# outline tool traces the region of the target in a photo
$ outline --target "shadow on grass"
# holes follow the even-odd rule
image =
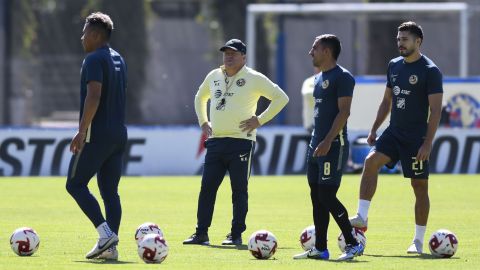
[[[292,258],[293,261],[307,261],[307,260],[323,262],[328,263],[337,263],[341,264],[343,263],[348,264],[367,263],[370,261],[359,261],[355,259],[347,261],[339,261],[334,258],[330,258],[329,260],[322,260],[308,259],[296,260]],[[275,256],[274,257],[267,259],[261,259],[251,258],[250,261],[261,261],[278,260]]]
[[[99,260],[89,260],[79,261],[75,261],[73,262],[80,263],[97,264],[113,265],[118,264],[118,265],[127,264],[136,264],[139,262],[127,261],[123,261],[117,260],[119,261],[111,260],[103,260],[97,259]]]
[[[236,245],[238,246],[230,245],[209,245],[207,246],[211,248],[222,249],[233,249],[242,250],[246,250],[248,249],[247,245],[243,244],[241,245]]]
[[[369,254],[364,254],[364,256],[370,257],[389,258],[395,258],[414,259],[441,259],[430,254],[422,253],[423,254],[415,255],[416,254],[408,255],[387,255]],[[454,259],[452,260],[459,259],[458,257],[457,257],[452,257],[448,259]]]

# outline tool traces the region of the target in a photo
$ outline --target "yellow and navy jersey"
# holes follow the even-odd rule
[[[334,121],[334,120],[339,112],[338,103],[338,99],[342,97],[352,97],[355,84],[355,80],[349,71],[338,65],[334,66],[336,67],[324,72],[321,72],[316,76],[313,96],[315,101],[314,116],[314,127],[311,144],[312,147],[316,147],[326,136],[330,130]],[[343,140],[347,140],[347,125],[346,123],[337,136],[343,144]]]
[[[108,46],[102,46],[93,52],[89,53],[83,61],[81,71],[81,82],[80,119],[82,118],[85,100],[87,93],[87,84],[91,81],[101,82],[102,86],[100,102],[94,117],[90,125],[87,130],[86,142],[113,142],[124,141],[126,137],[125,117],[126,89],[127,82],[126,73],[126,65],[121,55]]]
[[[239,127],[241,121],[248,119],[255,115],[258,100],[262,96],[272,101],[267,109],[258,116],[259,123],[263,125],[274,117],[288,102],[289,98],[280,87],[272,82],[264,75],[248,67],[244,66],[233,77],[226,77],[223,65],[219,68],[215,69],[208,74],[203,82],[200,86],[195,98],[195,109],[200,126],[209,120],[207,114],[207,103],[210,98],[210,120],[212,127],[212,137],[216,138],[221,137],[227,137],[247,139],[256,141],[256,129],[250,133],[244,132]]]
[[[429,103],[428,96],[432,94],[443,93],[442,78],[442,74],[437,66],[426,56],[422,55],[418,60],[412,63],[406,63],[402,57],[393,58],[389,63],[387,73],[387,81],[386,85],[392,92],[392,98],[390,122],[390,126],[409,137],[420,137],[425,136],[427,129],[429,113]]]

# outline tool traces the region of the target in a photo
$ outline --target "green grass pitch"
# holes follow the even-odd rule
[[[229,231],[231,218],[231,194],[229,181],[227,177],[219,189],[213,222],[209,233],[211,246],[183,246],[182,241],[194,232],[200,177],[124,177],[120,184],[120,193],[123,205],[123,217],[120,231],[119,262],[107,262],[84,259],[85,253],[91,249],[98,234],[64,188],[65,178],[0,178],[0,269],[189,269],[402,269],[478,269],[480,262],[478,227],[480,216],[480,192],[478,175],[432,175],[430,182],[430,193],[431,207],[426,239],[437,229],[445,228],[454,232],[459,240],[459,248],[454,257],[449,259],[435,259],[428,255],[406,255],[406,249],[412,240],[414,229],[414,218],[413,214],[414,196],[408,180],[398,175],[382,175],[370,211],[365,255],[351,262],[320,261],[306,260],[294,261],[291,256],[301,251],[298,239],[303,228],[312,224],[311,209],[307,183],[304,176],[277,176],[269,177],[251,176],[249,187],[249,212],[247,218],[247,230],[243,236],[244,244],[252,232],[261,229],[267,229],[277,236],[280,245],[273,259],[256,261],[245,248],[222,247],[220,243]],[[135,229],[140,224],[149,221],[155,222],[162,228],[170,248],[168,258],[160,265],[147,265],[138,257],[134,236]],[[31,257],[18,257],[10,249],[9,238],[13,230],[22,226],[30,226],[36,230],[41,240],[39,251]],[[359,175],[346,175],[338,195],[352,215],[356,211],[359,181]],[[329,232],[329,249],[333,260],[340,254],[336,240],[339,230],[332,217]],[[96,181],[92,180],[90,186],[95,195],[99,198]],[[429,252],[426,243],[423,250]]]

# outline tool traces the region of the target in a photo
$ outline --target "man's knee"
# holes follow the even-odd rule
[[[117,191],[102,191],[104,192],[100,192],[101,197],[104,202],[110,202],[119,200],[119,195]]]
[[[69,194],[73,196],[75,194],[76,194],[79,188],[78,185],[71,183],[73,182],[67,181],[66,185],[65,186],[66,189]]]
[[[364,169],[367,171],[374,172],[378,172],[382,166],[383,166],[388,162],[384,160],[375,152],[371,152],[366,158],[364,164]]]
[[[412,178],[411,185],[415,193],[416,194],[420,194],[420,195],[424,194],[428,194],[428,180],[413,180]]]

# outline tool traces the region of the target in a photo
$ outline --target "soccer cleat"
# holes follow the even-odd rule
[[[226,239],[222,241],[222,245],[242,245],[242,240],[241,236],[237,237],[234,238],[231,233],[230,233],[226,235]]]
[[[328,260],[329,258],[329,253],[328,249],[321,251],[318,250],[314,247],[312,247],[312,248],[302,253],[294,255],[293,258],[294,259],[311,259],[324,260]]]
[[[345,247],[345,251],[338,259],[338,261],[344,261],[353,259],[354,257],[363,255],[364,250],[364,246],[360,243],[356,245],[348,245]]]
[[[183,241],[183,244],[188,245],[186,244],[199,245],[209,245],[209,238],[207,234],[200,234],[194,233],[187,239]]]
[[[415,239],[412,244],[411,244],[407,250],[407,253],[410,254],[422,254],[423,252],[423,244],[419,239]]]
[[[117,246],[112,246],[100,254],[97,258],[97,259],[112,260],[118,260],[118,251],[116,247]]]
[[[114,232],[110,237],[106,238],[99,238],[97,242],[90,252],[86,254],[86,258],[88,259],[92,259],[98,256],[103,252],[113,246],[117,244],[119,240],[117,235]]]
[[[361,215],[357,213],[355,216],[349,218],[350,224],[351,222],[352,227],[358,228],[365,232],[367,231],[368,223],[368,219],[364,220],[362,216],[359,216]]]

